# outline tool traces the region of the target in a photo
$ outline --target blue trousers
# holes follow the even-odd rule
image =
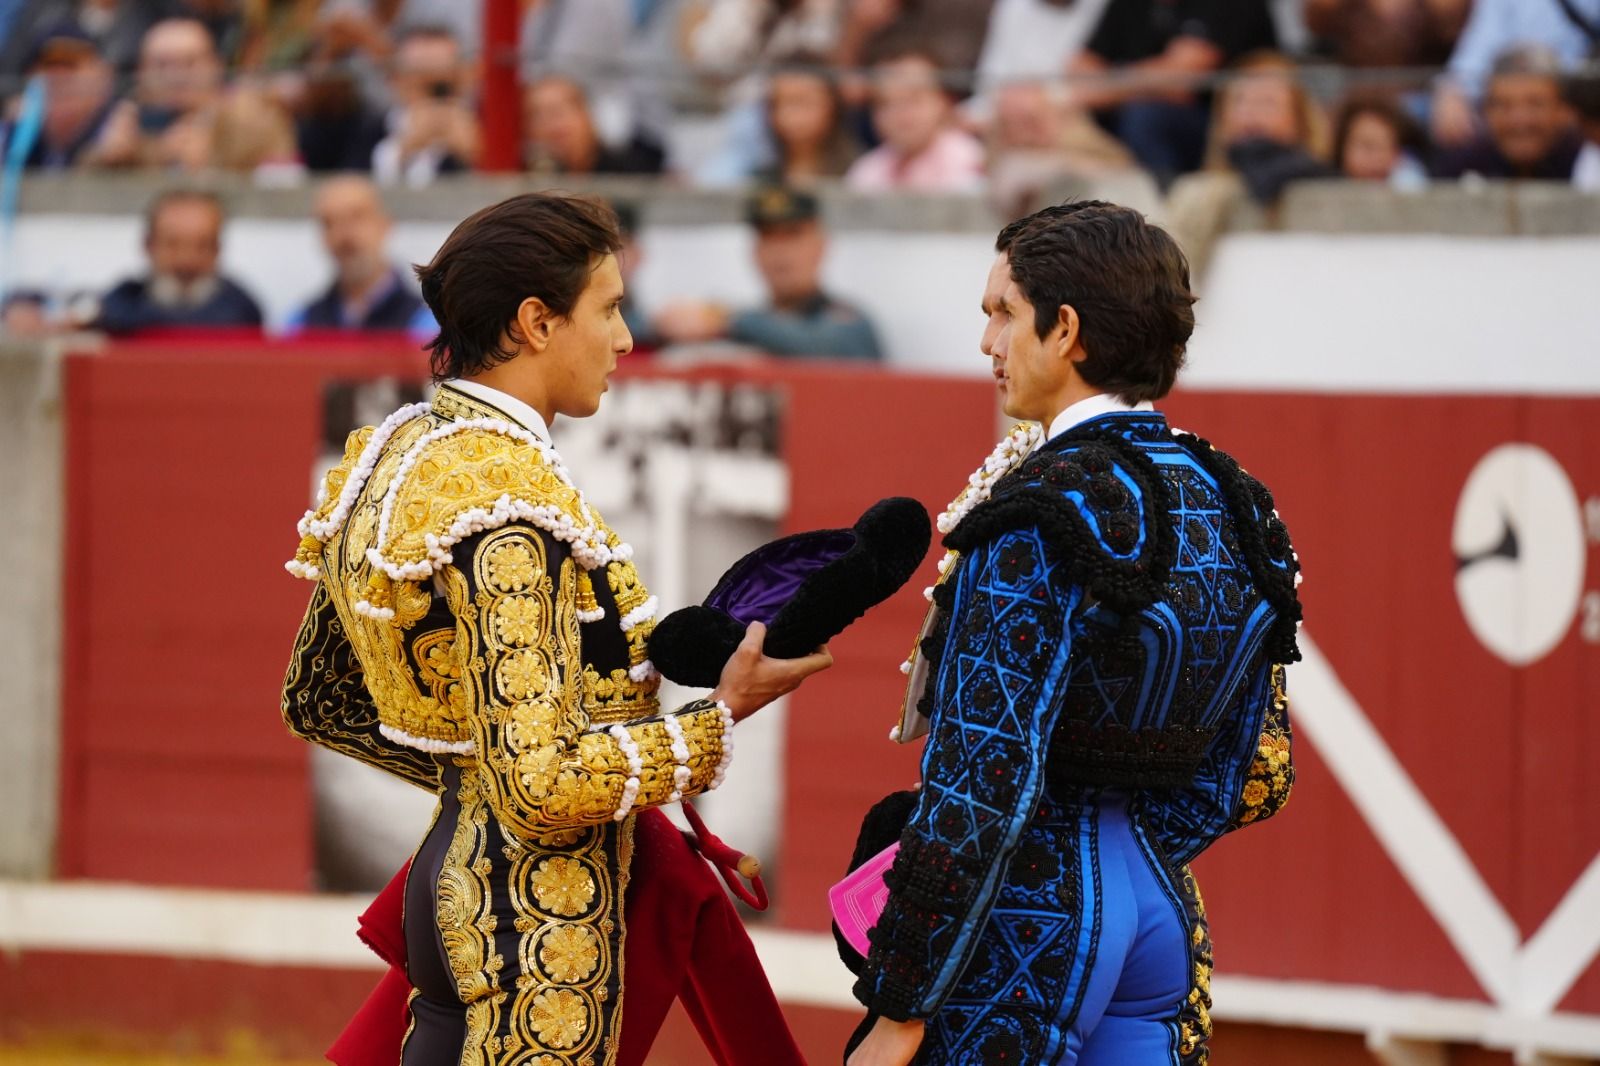
[[[1178,1066],[1181,1013],[1192,984],[1191,920],[1181,893],[1131,817],[1126,793],[1106,793],[1066,804],[1045,799],[1021,841],[976,948],[951,995],[929,1023],[917,1063],[929,1066],[1037,1066]]]

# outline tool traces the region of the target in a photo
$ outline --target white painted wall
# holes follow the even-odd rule
[[[1600,236],[1550,239],[1266,233],[1232,235],[1221,242],[1206,278],[1186,382],[1193,387],[1432,392],[1600,392],[1600,301],[1594,291],[1600,272]],[[860,304],[877,321],[893,366],[981,376],[979,296],[991,254],[988,234],[851,230],[835,234],[824,274],[830,291]],[[65,290],[103,288],[141,268],[140,223],[133,217],[41,215],[20,218],[14,247],[16,283]],[[750,261],[750,235],[742,225],[649,227],[642,236],[645,258],[634,284],[647,309],[683,297],[710,297],[738,305],[761,301],[762,288]],[[225,268],[257,295],[275,326],[327,284],[329,272],[313,222],[238,218],[230,225],[224,253]],[[427,259],[449,231],[444,223],[400,223],[391,242],[397,260]]]

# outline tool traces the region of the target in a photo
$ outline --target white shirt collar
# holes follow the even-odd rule
[[[443,384],[468,395],[499,410],[538,437],[548,442],[551,438],[548,425],[538,411],[516,397],[478,382],[461,379],[451,379]]]
[[[1147,400],[1133,405],[1113,394],[1096,394],[1071,404],[1056,417],[1050,425],[1045,440],[1051,439],[1089,420],[1109,413],[1154,410],[1153,404]]]

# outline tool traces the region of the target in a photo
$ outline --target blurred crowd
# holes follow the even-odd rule
[[[530,174],[643,175],[697,187],[779,188],[795,217],[761,231],[805,230],[809,190],[830,182],[860,192],[985,194],[1007,214],[1028,210],[1062,180],[1124,171],[1149,175],[1167,196],[1175,220],[1217,218],[1216,202],[1239,196],[1270,206],[1294,180],[1342,178],[1406,188],[1467,177],[1551,180],[1600,191],[1600,0],[522,0],[515,60],[522,99],[517,165]],[[380,254],[349,250],[387,225],[376,187],[427,184],[444,175],[483,168],[499,146],[486,146],[478,102],[484,86],[483,3],[469,0],[0,0],[0,87],[7,164],[34,170],[149,168],[182,177],[225,170],[276,183],[335,173],[352,175],[319,194],[319,212],[339,276],[326,298],[305,312],[310,328],[421,322],[409,285]],[[169,230],[183,228],[192,253],[220,238],[221,204],[186,192],[153,206],[146,230],[152,277],[106,296],[102,324],[201,307],[235,321],[260,315],[247,295],[216,279],[191,291],[157,264]],[[693,305],[640,325],[646,336],[685,339],[738,332],[736,312]],[[817,291],[775,303],[834,310]],[[854,355],[876,351],[869,331],[842,344]]]

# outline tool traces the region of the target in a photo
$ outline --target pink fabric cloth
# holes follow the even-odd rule
[[[967,192],[982,191],[985,157],[983,145],[969,134],[955,129],[946,129],[922,152],[912,157],[904,158],[886,143],[859,158],[846,174],[845,184],[853,190],[863,192],[907,191],[934,192]]]

